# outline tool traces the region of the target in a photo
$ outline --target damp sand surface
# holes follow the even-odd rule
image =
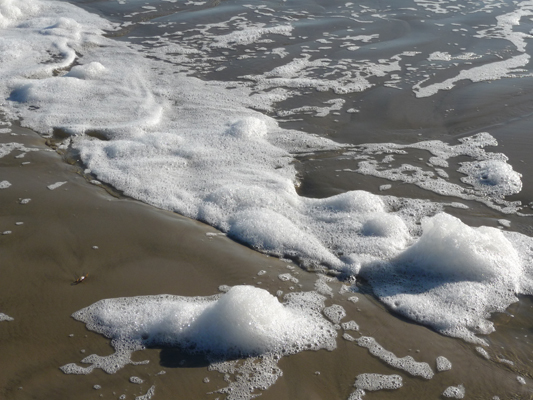
[[[3,177],[13,185],[0,191],[1,213],[0,217],[1,231],[12,231],[0,237],[2,276],[0,283],[0,307],[14,320],[0,322],[0,366],[0,397],[6,399],[74,398],[132,398],[146,394],[155,384],[155,399],[218,398],[220,394],[207,394],[227,385],[223,374],[209,370],[205,358],[188,354],[175,348],[149,349],[133,353],[133,361],[149,360],[148,364],[127,366],[113,375],[97,370],[87,375],[66,375],[58,368],[69,363],[78,363],[89,354],[109,355],[113,352],[108,339],[86,329],[84,325],[70,317],[72,313],[105,298],[166,294],[185,296],[202,296],[217,294],[221,285],[252,285],[266,289],[269,293],[313,290],[318,276],[275,258],[262,255],[232,241],[206,225],[129,199],[113,196],[101,187],[90,183],[78,173],[78,167],[65,163],[61,156],[45,145],[44,140],[29,130],[13,127],[13,134],[0,135],[1,143],[17,142],[39,151],[27,152],[23,158],[16,158],[18,151],[0,159]],[[364,348],[342,338],[343,330],[339,330],[336,351],[306,351],[283,358],[277,364],[284,373],[274,385],[262,393],[263,399],[315,399],[348,398],[357,376],[364,373],[397,374],[403,377],[403,387],[398,390],[367,393],[368,399],[438,398],[447,387],[463,384],[468,392],[483,399],[492,396],[527,398],[531,396],[530,385],[521,385],[516,378],[520,374],[531,384],[531,340],[530,323],[532,302],[527,298],[511,307],[509,314],[495,316],[497,331],[489,337],[491,362],[480,356],[475,347],[460,340],[442,336],[426,328],[392,315],[368,293],[339,293],[342,283],[335,280],[326,283],[334,293],[325,303],[343,305],[348,315],[341,322],[355,320],[360,331],[345,331],[356,338],[367,335],[400,358],[410,354],[416,361],[427,362],[436,372],[436,358],[443,355],[452,362],[452,370],[435,374],[431,380],[414,377],[385,363]],[[290,272],[300,283],[281,281],[277,276]],[[73,281],[88,273],[82,284],[72,285]],[[140,377],[143,383],[131,383],[131,376]],[[52,189],[48,187],[59,182],[67,182]],[[347,299],[354,296],[360,300],[355,303]],[[514,364],[499,362],[498,357]],[[21,205],[21,199],[32,200]]]

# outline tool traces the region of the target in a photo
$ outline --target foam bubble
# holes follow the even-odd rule
[[[438,356],[436,359],[436,363],[437,371],[440,372],[447,371],[452,369],[452,364],[448,359],[443,356]]]

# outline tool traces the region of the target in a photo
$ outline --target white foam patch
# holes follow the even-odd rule
[[[342,329],[347,330],[359,331],[359,326],[356,322],[352,320],[352,321],[345,322],[341,324]]]
[[[57,182],[46,187],[50,190],[54,190],[62,186],[68,182],[65,181],[61,181],[63,182]]]
[[[499,145],[496,139],[488,133],[484,132],[468,137],[459,139],[460,144],[452,145],[436,140],[418,142],[409,145],[385,144],[369,144],[360,146],[356,151],[346,155],[355,159],[364,158],[359,163],[359,168],[354,172],[378,177],[390,180],[413,184],[425,190],[429,190],[441,195],[458,197],[467,200],[478,201],[492,208],[508,213],[516,213],[522,206],[520,202],[511,202],[503,199],[507,196],[518,193],[522,190],[521,174],[517,173],[507,162],[508,158],[504,154],[485,151],[483,147]],[[429,169],[404,163],[397,167],[391,166],[390,154],[408,155],[411,149],[428,151],[432,155],[428,161]],[[460,163],[460,167],[457,171],[467,176],[456,182],[450,179],[450,174],[444,168],[449,169],[449,160],[459,156],[466,156],[475,160]],[[390,155],[383,158],[383,152]],[[378,161],[378,156],[384,159]]]
[[[73,67],[65,76],[72,77],[85,80],[95,79],[100,79],[105,72],[106,72],[106,68],[99,62],[92,62],[86,65],[82,65]]]
[[[477,353],[482,357],[486,359],[486,360],[490,360],[491,358],[487,351],[482,347],[479,346],[475,348]]]
[[[35,14],[39,11],[39,5],[34,2],[30,0],[3,0],[0,3],[0,28],[6,28],[14,24],[18,21],[26,18]]]
[[[351,393],[348,399],[349,400],[362,400],[366,393],[363,389],[356,389],[355,391]]]
[[[371,391],[386,390],[392,390],[401,388],[403,385],[403,381],[401,376],[397,375],[387,375],[368,373],[357,375],[357,377],[354,386],[359,389]]]
[[[336,346],[335,339],[337,334],[332,325],[321,316],[324,298],[314,293],[296,293],[286,297],[287,302],[282,304],[265,290],[248,286],[233,286],[225,295],[190,298],[166,295],[102,300],[73,314],[74,318],[85,323],[87,328],[110,338],[117,352],[110,357],[90,356],[84,359],[82,363],[92,363],[91,370],[96,367],[112,373],[129,362],[130,352],[146,346],[175,346],[194,353],[199,352],[223,357],[246,356],[265,354],[290,354],[309,349],[316,350],[323,348],[332,349]],[[91,371],[70,364],[61,368],[66,373],[86,373]]]
[[[280,25],[282,26],[266,27],[257,26],[255,27],[247,27],[239,31],[236,31],[226,35],[217,36],[211,46],[214,48],[233,48],[237,45],[247,45],[255,42],[263,36],[269,34],[274,34],[287,36],[291,35],[293,28],[291,25]]]
[[[18,151],[22,152],[19,154],[24,154],[31,151],[38,151],[38,149],[25,147],[23,144],[14,142],[12,143],[4,143],[0,144],[0,158],[2,158],[8,155],[12,152],[14,151]]]
[[[333,290],[328,284],[328,282],[331,282],[335,279],[322,274],[319,274],[317,280],[315,281],[314,288],[317,292],[325,296],[333,297]]]
[[[346,312],[344,308],[338,304],[334,304],[333,306],[327,307],[323,310],[324,315],[331,321],[336,324],[339,324],[342,319],[346,316]]]
[[[511,76],[517,72],[522,72],[521,68],[525,67],[529,63],[530,57],[528,54],[522,54],[506,60],[491,63],[461,71],[457,76],[450,78],[442,82],[430,84],[426,86],[422,86],[425,80],[413,86],[414,94],[419,98],[432,96],[441,90],[451,90],[457,82],[464,80],[469,80],[473,82],[479,82],[496,80]]]
[[[451,386],[445,389],[444,393],[443,391],[443,396],[448,398],[463,399],[466,393],[465,388],[461,383],[460,385],[456,386]]]
[[[502,312],[512,303],[517,301],[516,293],[529,292],[529,279],[524,270],[524,262],[517,250],[506,235],[498,229],[487,227],[472,228],[465,225],[458,219],[447,214],[442,213],[431,218],[427,218],[422,221],[423,234],[418,241],[391,262],[362,269],[362,274],[370,280],[375,292],[391,309],[419,322],[431,326],[439,332],[477,343],[485,343],[475,334],[488,334],[494,330],[493,325],[488,319],[490,313],[498,311]]]
[[[4,181],[0,181],[0,189],[5,189],[9,188],[12,184],[9,181],[5,180]]]
[[[15,319],[3,313],[0,313],[0,322],[5,321],[12,321]]]
[[[271,355],[265,355],[260,357],[248,358],[242,361],[229,361],[214,363],[207,368],[210,370],[217,371],[224,374],[224,379],[229,385],[208,394],[219,393],[226,395],[228,400],[243,400],[257,397],[262,394],[253,393],[259,390],[265,390],[272,386],[283,373],[277,364],[279,357]]]
[[[446,357],[442,356],[438,356],[436,359],[436,364],[437,370],[438,372],[442,372],[447,371],[452,369],[452,364]]]
[[[144,380],[136,376],[131,376],[129,379],[130,382],[136,384],[141,384],[145,381]]]
[[[522,190],[521,174],[517,173],[510,165],[503,161],[497,160],[486,160],[488,161],[466,162],[457,170],[469,176],[461,179],[471,185],[476,189],[486,193],[490,196],[494,196],[503,197],[518,193]]]
[[[364,336],[356,340],[356,343],[360,346],[368,349],[370,353],[383,361],[392,367],[402,370],[414,376],[418,376],[428,379],[433,378],[434,374],[428,363],[422,362],[417,362],[412,356],[407,356],[399,358],[389,351],[383,348],[374,338]]]
[[[155,394],[155,385],[152,385],[144,395],[138,396],[135,397],[135,400],[148,400],[152,399]]]

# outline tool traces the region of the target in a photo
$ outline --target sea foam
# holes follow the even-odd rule
[[[364,266],[361,272],[371,283],[375,292],[391,309],[419,322],[431,326],[441,333],[462,338],[469,341],[485,343],[474,334],[488,334],[494,330],[492,322],[486,320],[492,312],[505,310],[509,305],[517,300],[515,293],[530,292],[529,273],[525,272],[523,259],[519,254],[509,237],[498,229],[486,227],[472,228],[464,224],[458,219],[447,214],[442,213],[431,218],[427,218],[422,221],[423,234],[418,241],[389,262]]]
[[[325,320],[320,311],[324,308],[324,297],[313,293],[295,293],[287,296],[284,305],[265,290],[248,286],[235,286],[223,295],[207,297],[184,297],[167,295],[110,299],[102,300],[73,314],[74,318],[85,323],[88,329],[99,333],[113,340],[115,347],[137,349],[143,346],[176,346],[193,353],[203,353],[217,357],[254,356],[265,354],[289,354],[305,350],[332,349],[336,347],[335,339],[337,334],[332,324]]]
[[[363,191],[351,191],[322,199],[307,198],[297,194],[298,176],[294,164],[297,153],[323,151],[354,152],[360,161],[358,172],[412,183],[444,195],[510,207],[501,197],[520,191],[520,175],[511,169],[504,154],[485,152],[484,147],[498,144],[487,132],[463,139],[456,146],[437,141],[425,141],[409,145],[371,144],[354,149],[317,136],[281,128],[275,120],[253,109],[267,110],[287,93],[252,93],[280,85],[329,89],[342,93],[364,90],[371,86],[366,76],[368,70],[376,78],[400,69],[400,54],[380,63],[364,62],[358,71],[339,81],[317,78],[312,71],[330,66],[331,60],[300,56],[262,75],[246,78],[256,83],[250,87],[238,85],[231,91],[219,82],[207,82],[174,72],[173,67],[142,55],[146,48],[105,38],[102,31],[117,28],[107,21],[64,2],[34,0],[17,2],[3,0],[2,4],[0,92],[7,101],[1,110],[12,118],[22,118],[22,124],[46,135],[68,136],[60,146],[78,157],[90,173],[87,179],[105,182],[135,199],[208,223],[234,239],[266,253],[293,259],[309,269],[335,269],[347,275],[363,274],[381,300],[392,309],[443,333],[476,341],[475,333],[487,334],[494,328],[486,318],[517,300],[516,295],[530,292],[529,238],[519,235],[506,235],[487,228],[471,228],[440,212],[444,206],[426,201],[379,196]],[[289,35],[295,27],[285,24],[274,27],[243,28],[239,34],[220,36],[206,35],[211,48],[244,45],[264,35]],[[406,164],[394,170],[384,170],[375,157],[385,153],[383,164],[410,150],[431,152],[428,164],[440,170],[428,171]],[[474,164],[462,164],[465,185],[453,184],[446,179],[449,158],[469,156]],[[0,158],[14,150],[29,151],[16,144],[0,145]],[[260,351],[251,342],[241,351]],[[332,107],[342,106],[338,98]],[[206,346],[201,340],[194,346]]]

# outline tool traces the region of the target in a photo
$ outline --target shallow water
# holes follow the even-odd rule
[[[408,335],[379,334],[383,320],[394,326],[411,326],[422,348],[420,357],[432,367],[436,355],[469,361],[456,363],[454,380],[436,379],[427,383],[403,374],[405,387],[398,391],[367,393],[368,398],[403,398],[426,395],[439,396],[446,387],[464,383],[467,395],[531,396],[531,380],[522,385],[515,376],[530,377],[531,344],[525,333],[533,316],[527,295],[515,304],[513,296],[532,294],[532,281],[530,204],[533,200],[530,148],[532,85],[528,43],[533,17],[533,2],[447,2],[408,1],[396,2],[285,1],[275,2],[205,1],[68,1],[116,24],[112,27],[68,9],[61,20],[43,24],[37,34],[52,38],[48,57],[28,59],[36,67],[28,76],[10,75],[2,85],[8,114],[22,118],[22,123],[59,143],[87,180],[99,180],[117,188],[122,194],[211,224],[237,241],[272,255],[290,258],[309,270],[326,270],[345,279],[362,271],[354,290],[364,290],[369,307],[362,332],[399,356],[406,354]],[[390,262],[402,282],[407,279],[399,263],[422,233],[420,221],[441,211],[457,216],[470,227],[489,226],[526,235],[489,236],[499,245],[473,247],[474,261],[466,248],[463,265],[436,280],[436,287],[451,287],[446,296],[466,295],[461,310],[478,321],[464,334],[451,334],[471,341],[484,340],[492,362],[481,359],[472,344],[440,336],[402,318],[406,316],[449,335],[441,320],[419,314],[417,307],[438,308],[442,297],[422,298],[429,289],[401,287],[392,293],[419,295],[407,309],[399,307],[393,316],[371,297],[373,293],[391,308],[397,307],[371,268],[387,268]],[[338,347],[331,356],[306,351],[278,361],[282,371],[295,371],[301,366],[290,366],[294,359],[310,359],[311,369],[329,365],[331,357],[341,364],[326,378],[328,390],[314,388],[311,379],[300,373],[306,391],[295,395],[295,385],[280,378],[263,396],[290,398],[328,398],[331,393],[347,398],[356,375],[369,372],[396,373],[379,361],[369,369],[353,367],[342,353],[362,350],[348,350],[339,330]],[[491,162],[487,176],[474,177],[468,182],[482,182],[473,189],[458,170],[464,162]],[[453,286],[462,269],[479,278],[480,290]],[[455,230],[434,234],[447,243],[454,238],[472,237],[461,224]],[[436,253],[428,246],[413,259],[426,259],[433,254],[454,258],[453,249]],[[343,304],[349,315],[357,313],[343,295],[334,295],[332,302]],[[476,146],[456,150],[473,136],[488,131]],[[107,30],[106,39],[84,29],[93,24]],[[497,330],[486,337],[489,312]],[[426,260],[419,266],[424,277],[433,263]],[[468,368],[473,356],[482,379]],[[494,282],[485,277],[494,267],[499,271]],[[430,350],[434,335],[442,341],[437,349]],[[312,274],[304,280],[309,291],[316,276]],[[62,36],[76,53],[62,49]],[[351,194],[356,189],[382,196]],[[69,23],[70,15],[85,28]],[[59,66],[43,73],[47,63]],[[384,277],[388,285],[396,285],[394,278]],[[516,263],[524,270],[512,275]],[[357,228],[345,223],[352,217]],[[176,386],[161,382],[158,388]],[[506,239],[514,250],[507,253]],[[453,310],[442,317],[453,318]]]

